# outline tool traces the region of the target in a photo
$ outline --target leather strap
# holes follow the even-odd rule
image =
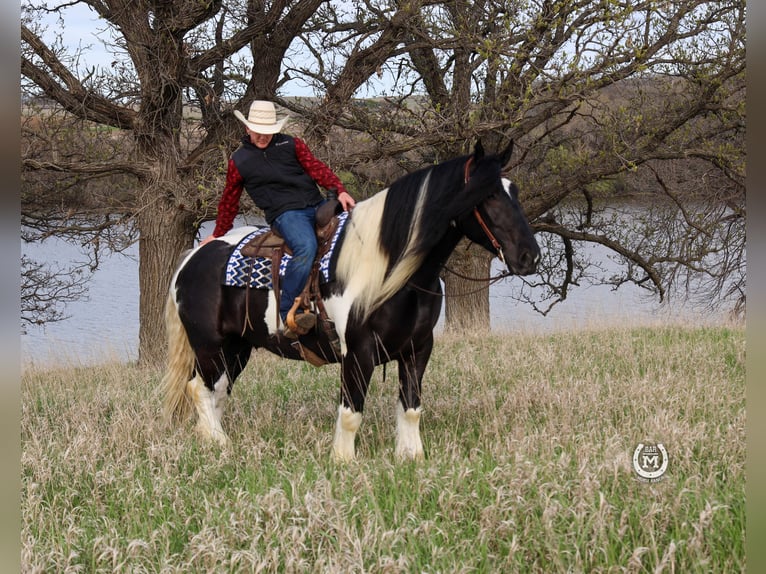
[[[489,228],[480,213],[477,206],[473,208],[474,215],[485,234],[490,241],[492,245],[498,253],[499,258],[505,263],[504,256],[501,246],[499,242]],[[466,186],[470,178],[470,168],[473,162],[473,155],[466,162],[464,169],[464,182]]]

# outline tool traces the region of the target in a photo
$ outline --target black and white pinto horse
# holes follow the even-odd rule
[[[540,251],[518,199],[518,189],[500,174],[510,157],[512,144],[499,155],[487,155],[478,141],[473,153],[410,173],[372,197],[358,203],[348,217],[342,237],[337,242],[333,278],[321,286],[325,307],[340,339],[340,356],[336,355],[328,338],[319,327],[300,337],[300,344],[331,362],[341,362],[341,391],[332,455],[340,461],[355,458],[355,436],[361,424],[365,398],[374,367],[392,360],[398,362],[399,382],[395,454],[401,458],[423,458],[419,426],[421,415],[421,381],[433,347],[433,333],[441,308],[440,270],[463,236],[497,255],[512,274],[525,275],[535,271]],[[182,421],[196,408],[199,433],[223,444],[229,442],[220,421],[234,382],[247,364],[252,348],[264,348],[288,358],[301,359],[299,351],[276,328],[276,304],[273,290],[223,286],[224,269],[234,248],[253,228],[240,228],[187,254],[172,279],[166,313],[170,360],[163,384],[165,415],[171,420]]]

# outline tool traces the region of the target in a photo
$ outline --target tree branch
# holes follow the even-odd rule
[[[84,87],[80,81],[67,69],[59,59],[42,41],[38,36],[22,24],[21,29],[21,40],[28,45],[48,69],[47,71],[22,55],[21,60],[21,72],[43,90],[46,95],[58,102],[69,112],[78,117],[122,129],[133,129],[138,116],[135,111],[122,107]]]
[[[627,248],[621,244],[605,236],[579,231],[574,231],[552,221],[536,221],[531,225],[536,232],[548,232],[570,240],[582,241],[601,244],[629,260],[633,262],[641,268],[657,290],[661,301],[665,298],[665,289],[662,283],[661,278],[650,262],[644,258],[638,253]]]
[[[56,172],[72,173],[96,175],[121,174],[131,174],[141,178],[147,177],[151,174],[151,170],[147,167],[130,161],[111,161],[107,163],[63,162],[54,162],[42,161],[29,158],[22,158],[22,167],[31,170],[44,170]]]

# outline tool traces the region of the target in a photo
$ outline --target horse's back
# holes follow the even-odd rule
[[[206,244],[195,247],[182,253],[176,272],[171,283],[173,287],[178,288],[186,285],[185,277],[189,276],[193,278],[202,277],[210,273],[216,273],[225,268],[229,257],[236,246],[246,237],[259,228],[255,226],[244,226],[236,228]]]
[[[243,226],[241,227],[234,228],[222,236],[216,238],[212,243],[219,241],[226,243],[232,247],[238,244],[247,236],[258,229],[262,229],[262,226]]]

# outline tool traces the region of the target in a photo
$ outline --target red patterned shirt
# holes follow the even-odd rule
[[[222,236],[232,228],[234,220],[239,210],[240,197],[244,188],[244,181],[232,158],[228,163],[226,182],[218,207],[215,229],[212,234],[215,238]],[[305,142],[298,138],[294,138],[296,156],[299,162],[308,175],[319,185],[326,189],[334,188],[338,189],[338,194],[348,193],[340,180],[328,166],[316,158],[311,152]]]

